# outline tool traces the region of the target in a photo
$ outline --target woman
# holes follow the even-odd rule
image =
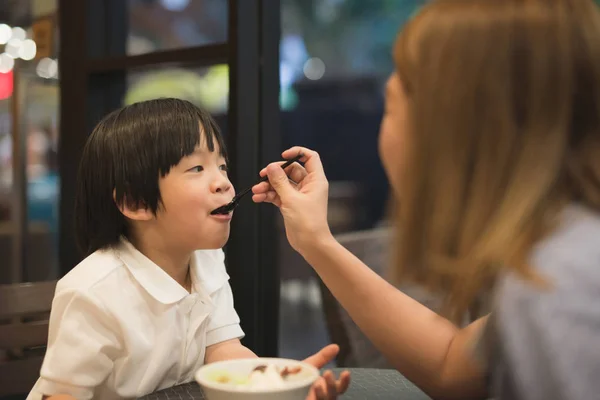
[[[386,283],[334,240],[327,225],[327,182],[317,153],[297,147],[282,153],[287,159],[303,151],[305,167],[296,164],[284,173],[277,165],[270,165],[260,173],[271,181],[254,186],[254,202],[272,202],[282,210],[289,242],[308,261],[358,325],[400,371],[434,398],[484,398],[491,395],[498,399],[592,399],[600,392],[600,228],[600,14],[591,0],[442,0],[429,3],[401,33],[394,49],[395,71],[387,83],[386,110],[380,133],[380,154],[396,196],[400,199],[398,207],[395,270],[397,276],[412,279],[445,297],[445,318],[434,313]],[[482,293],[494,287],[493,313],[460,330],[454,323]],[[300,184],[293,188],[287,177]]]

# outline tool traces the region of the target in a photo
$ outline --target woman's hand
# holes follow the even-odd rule
[[[269,181],[253,186],[253,201],[257,203],[266,202],[274,204],[279,208],[283,216],[288,240],[293,248],[300,253],[323,240],[332,237],[327,221],[328,183],[318,153],[309,149],[300,147],[294,147],[282,153],[284,159],[290,159],[298,155],[304,154],[300,161],[304,163],[304,167],[297,163],[293,164],[284,171],[280,167],[281,163],[272,163],[260,172],[261,177],[268,176]]]
[[[350,373],[347,371],[342,372],[338,380],[336,380],[332,371],[326,371],[321,378],[319,378],[313,386],[307,400],[334,400],[346,391],[350,383]],[[328,345],[312,356],[303,361],[319,369],[322,368],[330,362],[333,361],[339,352],[339,346],[335,345]]]

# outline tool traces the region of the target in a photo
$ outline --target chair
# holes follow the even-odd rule
[[[356,368],[392,368],[392,366],[358,327],[333,296],[325,285],[320,281],[320,286],[326,323],[332,342],[339,344],[340,352],[336,361],[339,367]],[[390,252],[390,242],[392,238],[392,229],[385,227],[362,231],[352,232],[336,235],[336,239],[347,249],[377,273],[385,278],[388,270]],[[405,285],[397,287],[403,292],[433,310],[437,310],[439,306],[439,299],[418,287],[414,285]]]
[[[55,289],[56,281],[17,284],[9,285],[0,285],[0,397],[23,395],[30,391],[39,375],[48,338],[48,320]],[[6,354],[3,360],[2,353]]]
[[[43,222],[32,221],[28,225],[24,244],[28,251],[22,266],[23,274],[23,279],[29,282],[47,281],[55,279],[58,275],[58,269],[56,253],[57,248],[54,235],[47,224]],[[0,222],[0,255],[2,255],[2,265],[7,267],[0,268],[0,284],[12,284],[10,272],[10,267],[13,262],[13,250],[14,224],[9,221],[7,222]]]

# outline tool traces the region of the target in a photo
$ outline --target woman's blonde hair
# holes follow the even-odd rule
[[[396,275],[422,284],[445,295],[445,313],[455,319],[459,319],[480,293],[491,286],[499,273],[510,270],[528,279],[543,282],[529,265],[528,258],[535,243],[551,230],[565,204],[577,201],[600,210],[600,15],[592,0],[437,0],[425,7],[401,32],[394,49],[395,66],[408,100],[409,137],[406,163],[400,183],[401,206],[396,214],[399,231]]]

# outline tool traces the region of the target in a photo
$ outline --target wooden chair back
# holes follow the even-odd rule
[[[48,320],[55,289],[56,281],[28,283],[6,285],[0,285],[0,397],[27,394],[33,386],[39,375],[48,338]]]

